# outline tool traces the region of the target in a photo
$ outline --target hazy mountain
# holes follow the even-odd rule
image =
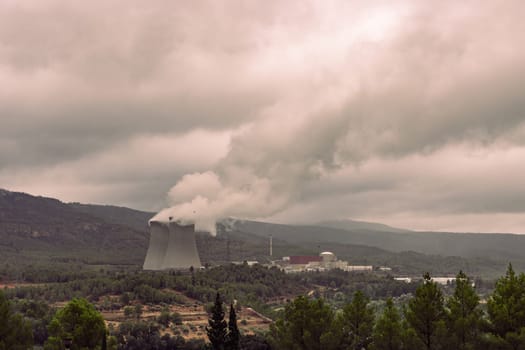
[[[364,230],[380,232],[411,232],[410,230],[392,227],[384,224],[363,221],[349,220],[336,220],[332,221],[323,221],[315,224],[315,226],[326,227],[345,230],[349,231],[358,230]]]
[[[447,233],[435,232],[403,232],[397,230],[389,232],[384,230],[385,226],[380,226],[382,230],[364,229],[360,228],[347,230],[328,227],[314,226],[285,225],[251,221],[238,221],[236,225],[237,229],[265,236],[271,235],[277,238],[296,243],[303,242],[321,243],[326,242],[345,244],[353,244],[371,246],[394,252],[412,251],[429,254],[452,256],[488,258],[502,261],[525,262],[525,236],[514,234]]]
[[[125,263],[135,263],[141,261],[144,257],[149,235],[145,230],[137,230],[130,226],[107,221],[100,217],[90,214],[52,198],[38,197],[23,193],[0,190],[0,249],[2,257],[16,259],[19,255],[27,258],[59,260],[69,259],[87,262],[94,262],[99,261]]]
[[[68,203],[68,205],[78,211],[103,219],[109,223],[124,225],[131,227],[137,230],[146,231],[148,230],[148,221],[156,214],[151,212],[146,212],[123,207],[108,205],[103,205],[83,204],[74,202],[76,203]]]
[[[202,261],[214,263],[239,260],[257,260],[264,261],[269,259],[269,234],[273,237],[273,260],[287,255],[318,254],[320,250],[331,250],[341,258],[356,264],[388,265],[403,273],[421,273],[425,271],[454,273],[461,268],[472,273],[493,275],[502,273],[506,264],[511,261],[518,267],[525,267],[525,236],[506,234],[469,234],[412,232],[372,223],[351,222],[322,223],[347,229],[318,226],[298,226],[239,220],[227,220],[219,225],[217,238],[203,233],[197,235],[197,243]],[[122,207],[73,203],[67,204],[51,198],[33,196],[29,194],[0,190],[0,263],[31,264],[45,261],[74,262],[92,264],[131,264],[140,266],[143,262],[149,239],[147,223],[153,214]]]

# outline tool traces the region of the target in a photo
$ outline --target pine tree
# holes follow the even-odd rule
[[[216,299],[214,305],[212,309],[212,313],[211,317],[208,321],[209,325],[206,329],[208,338],[212,346],[212,350],[224,350],[227,332],[227,324],[224,318],[225,314],[222,306],[222,302],[219,293],[216,293]]]
[[[373,350],[398,350],[402,349],[402,333],[401,317],[391,298],[388,298],[386,302],[386,306],[382,314],[377,321],[373,333]]]
[[[102,343],[101,350],[107,350],[107,334],[104,334],[102,339]]]
[[[487,303],[487,309],[493,332],[496,338],[495,341],[502,341],[515,348],[522,342],[525,335],[522,330],[525,326],[525,274],[516,275],[511,264],[509,264],[506,275],[498,280],[495,288]]]
[[[481,334],[481,325],[483,320],[483,314],[479,304],[479,298],[475,290],[466,274],[460,271],[456,277],[456,285],[454,293],[452,297],[448,299],[447,306],[449,310],[448,321],[448,327],[451,332],[452,338],[454,348],[462,350],[476,348]]]
[[[430,276],[427,272],[424,276],[424,283],[417,288],[415,293],[415,297],[409,301],[408,306],[405,312],[405,316],[409,324],[428,350],[440,348],[443,340],[442,333],[445,327],[444,321],[445,321],[444,297],[437,283],[432,281]]]
[[[99,346],[102,342],[102,338],[106,336],[106,327],[102,315],[96,310],[94,306],[85,299],[72,299],[65,307],[57,312],[54,317],[49,326],[50,336],[46,342],[49,346],[58,340],[68,337],[72,338],[73,348],[86,348],[93,349]]]
[[[236,313],[232,302],[230,308],[228,326],[228,333],[226,339],[226,345],[225,349],[230,350],[240,350],[240,334],[237,323]]]
[[[361,350],[363,347],[365,350],[372,340],[372,334],[374,322],[374,312],[372,308],[368,306],[369,300],[361,291],[355,292],[351,303],[347,304],[343,309],[342,323],[343,333],[345,338],[345,342],[349,347],[349,349]]]
[[[295,299],[286,305],[283,316],[270,325],[269,341],[274,349],[280,350],[299,349],[304,349],[308,350],[313,349],[331,350],[340,349],[341,337],[341,325],[333,323],[335,319],[333,310],[321,299],[316,299],[312,300],[305,296],[299,296]]]
[[[11,304],[5,296],[3,292],[0,289],[0,349],[19,350],[24,350],[32,347],[33,343],[33,337],[31,323],[25,320],[20,314],[16,314],[13,309]]]
[[[195,286],[196,284],[195,271],[193,266],[190,266],[190,267],[191,281],[192,286]]]

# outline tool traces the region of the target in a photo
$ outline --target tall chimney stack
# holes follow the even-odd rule
[[[271,258],[273,254],[273,244],[272,235],[270,235],[269,240],[269,254]]]

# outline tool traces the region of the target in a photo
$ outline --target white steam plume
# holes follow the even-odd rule
[[[225,217],[256,218],[268,217],[300,201],[310,183],[342,167],[355,166],[375,158],[401,158],[415,153],[429,154],[446,146],[458,144],[469,144],[482,147],[503,140],[508,143],[522,143],[523,137],[511,137],[514,130],[523,130],[525,106],[523,76],[525,69],[525,52],[509,49],[524,46],[521,36],[513,45],[494,47],[493,43],[506,42],[524,27],[523,22],[510,7],[492,7],[489,2],[477,9],[489,18],[495,11],[509,20],[499,24],[459,15],[453,6],[442,6],[438,16],[423,9],[382,22],[384,36],[374,36],[370,41],[359,40],[360,30],[313,13],[304,26],[304,33],[290,41],[287,36],[269,34],[269,47],[260,51],[256,45],[252,56],[261,58],[253,67],[240,72],[249,81],[271,87],[271,104],[253,106],[251,123],[242,125],[239,132],[232,137],[229,153],[210,171],[185,175],[171,190],[168,195],[170,207],[160,212],[154,219],[162,220],[175,219],[195,222],[196,228],[214,233],[216,219]],[[265,76],[278,78],[278,85],[266,80]],[[340,25],[342,30],[334,30],[333,25]],[[377,28],[377,24],[369,23],[371,28]]]

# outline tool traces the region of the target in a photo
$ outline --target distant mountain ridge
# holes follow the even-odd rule
[[[422,268],[433,270],[433,266],[450,264],[474,271],[468,264],[482,265],[485,271],[500,273],[508,261],[525,270],[525,236],[510,234],[483,234],[416,232],[391,227],[382,224],[350,221],[326,222],[316,225],[290,225],[232,219],[218,224],[218,235],[197,234],[197,243],[203,261],[222,262],[243,259],[268,259],[269,234],[273,237],[275,258],[285,255],[317,254],[319,249],[335,251],[337,255],[358,264],[369,262],[402,266],[405,271],[409,269],[412,261],[417,263],[414,269]],[[20,261],[24,263],[60,260],[87,263],[142,265],[149,239],[147,224],[153,213],[115,206],[72,203],[64,203],[59,200],[0,189],[0,263]],[[459,258],[448,259],[437,256]]]
[[[411,230],[392,227],[384,224],[371,222],[352,220],[343,220],[323,221],[315,224],[312,226],[328,227],[332,228],[345,230],[349,231],[358,230],[365,230],[381,232],[392,232],[401,233],[412,232]]]
[[[409,251],[446,256],[456,256],[472,258],[487,258],[510,262],[521,262],[525,265],[525,235],[509,234],[452,233],[432,232],[401,231],[397,228],[392,231],[384,231],[384,225],[380,230],[366,229],[355,229],[347,230],[329,227],[274,224],[254,221],[237,221],[236,226],[239,230],[266,236],[270,234],[274,237],[293,243],[306,242],[330,242],[334,243],[364,245],[378,248],[393,252],[404,252]]]
[[[107,205],[102,205],[84,204],[73,202],[67,205],[81,212],[97,217],[101,218],[110,223],[124,225],[131,227],[137,230],[148,231],[148,221],[156,214],[152,212],[146,212],[119,206]]]
[[[0,190],[0,255],[11,256],[24,252],[25,256],[39,257],[51,259],[82,259],[92,261],[103,260],[124,263],[136,263],[143,259],[149,236],[145,230],[137,230],[130,226],[116,223],[78,209],[74,206],[62,202],[56,199],[38,196],[34,196],[24,193],[4,190]]]

